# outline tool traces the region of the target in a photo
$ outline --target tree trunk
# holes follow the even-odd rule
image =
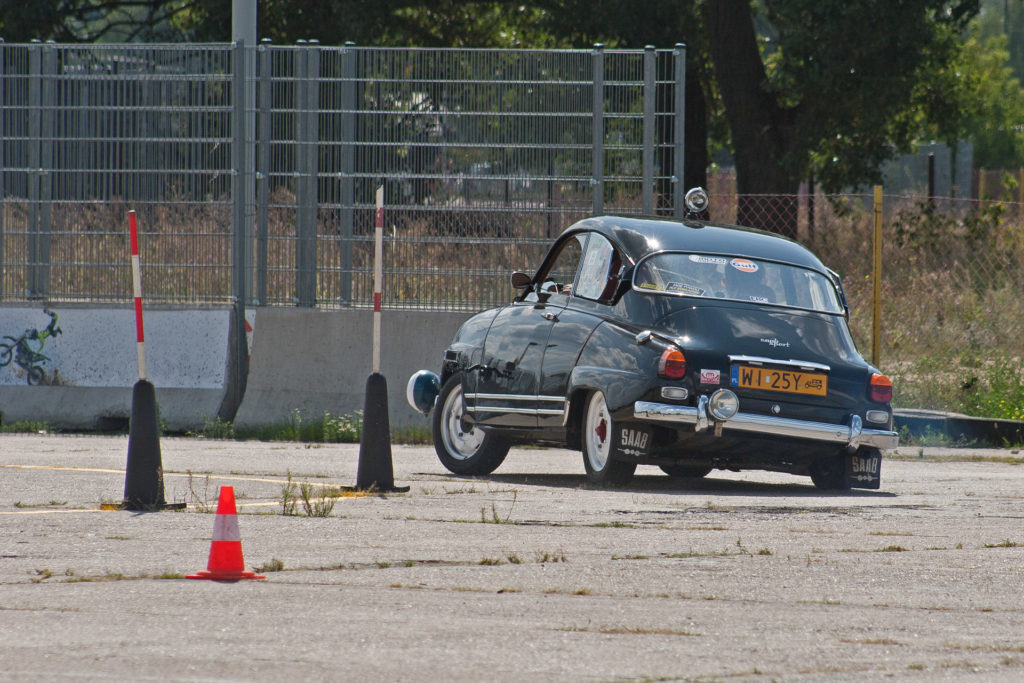
[[[796,110],[783,108],[767,88],[767,78],[759,53],[749,0],[716,0],[706,4],[706,21],[713,65],[732,135],[739,199],[737,222],[796,238],[797,228],[797,194],[802,172],[800,159],[795,161],[787,155],[793,135]]]

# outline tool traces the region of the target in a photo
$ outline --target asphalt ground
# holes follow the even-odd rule
[[[392,447],[395,481],[409,492],[339,497],[328,517],[281,514],[289,474],[295,491],[355,484],[358,445],[314,445],[165,438],[160,441],[167,501],[187,503],[186,510],[141,513],[110,509],[123,498],[127,437],[0,435],[0,679],[15,681],[114,680],[657,681],[688,680],[1023,680],[1024,671],[1024,470],[1020,452],[904,449],[884,461],[881,491],[818,492],[807,478],[763,472],[714,472],[702,481],[673,480],[653,468],[641,468],[632,487],[605,491],[586,485],[579,452],[517,448],[490,478],[472,479],[448,475],[429,447]],[[208,564],[219,486],[234,486],[245,562],[267,579],[229,583],[183,579]]]

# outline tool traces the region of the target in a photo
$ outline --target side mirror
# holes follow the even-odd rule
[[[520,289],[530,286],[532,283],[532,277],[525,273],[518,271],[511,273],[510,281],[513,288]]]

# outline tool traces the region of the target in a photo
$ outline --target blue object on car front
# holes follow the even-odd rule
[[[433,407],[440,390],[440,380],[437,374],[427,370],[420,370],[412,375],[408,381],[406,395],[408,403],[416,410],[424,414],[429,414]]]

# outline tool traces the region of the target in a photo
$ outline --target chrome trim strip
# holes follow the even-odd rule
[[[476,406],[470,409],[467,405],[467,412],[473,413],[488,412],[511,413],[536,415],[538,411],[532,408],[516,408],[504,406]]]
[[[464,396],[467,399],[482,400],[487,400],[530,401],[536,400],[537,396],[502,394],[472,393],[465,393]]]
[[[482,400],[532,401],[563,402],[567,401],[564,397],[558,396],[525,395],[507,394],[471,393],[465,393],[464,397],[468,399]]]
[[[895,448],[898,444],[898,435],[895,431],[864,429],[859,416],[853,416],[849,425],[840,425],[746,413],[740,412],[733,419],[720,423],[724,430],[746,431],[777,436],[807,439],[842,444],[853,450],[862,445],[885,449]],[[695,431],[702,431],[707,428],[700,425],[713,424],[706,414],[706,404],[697,407],[679,406],[638,400],[634,405],[634,416],[638,419],[684,425],[695,425]]]
[[[463,396],[467,402],[465,411],[473,414],[480,413],[510,413],[543,416],[563,416],[563,423],[567,414],[567,401],[564,397],[556,396],[539,396],[504,394],[468,393]],[[497,401],[501,402],[524,401],[531,401],[551,403],[560,403],[561,407],[543,407],[529,408],[513,407],[506,405],[469,405],[469,400]]]
[[[785,360],[758,356],[738,355],[728,355],[730,362],[758,364],[772,364],[798,367],[802,369],[830,372],[831,368],[829,365],[813,362],[794,359]]]

